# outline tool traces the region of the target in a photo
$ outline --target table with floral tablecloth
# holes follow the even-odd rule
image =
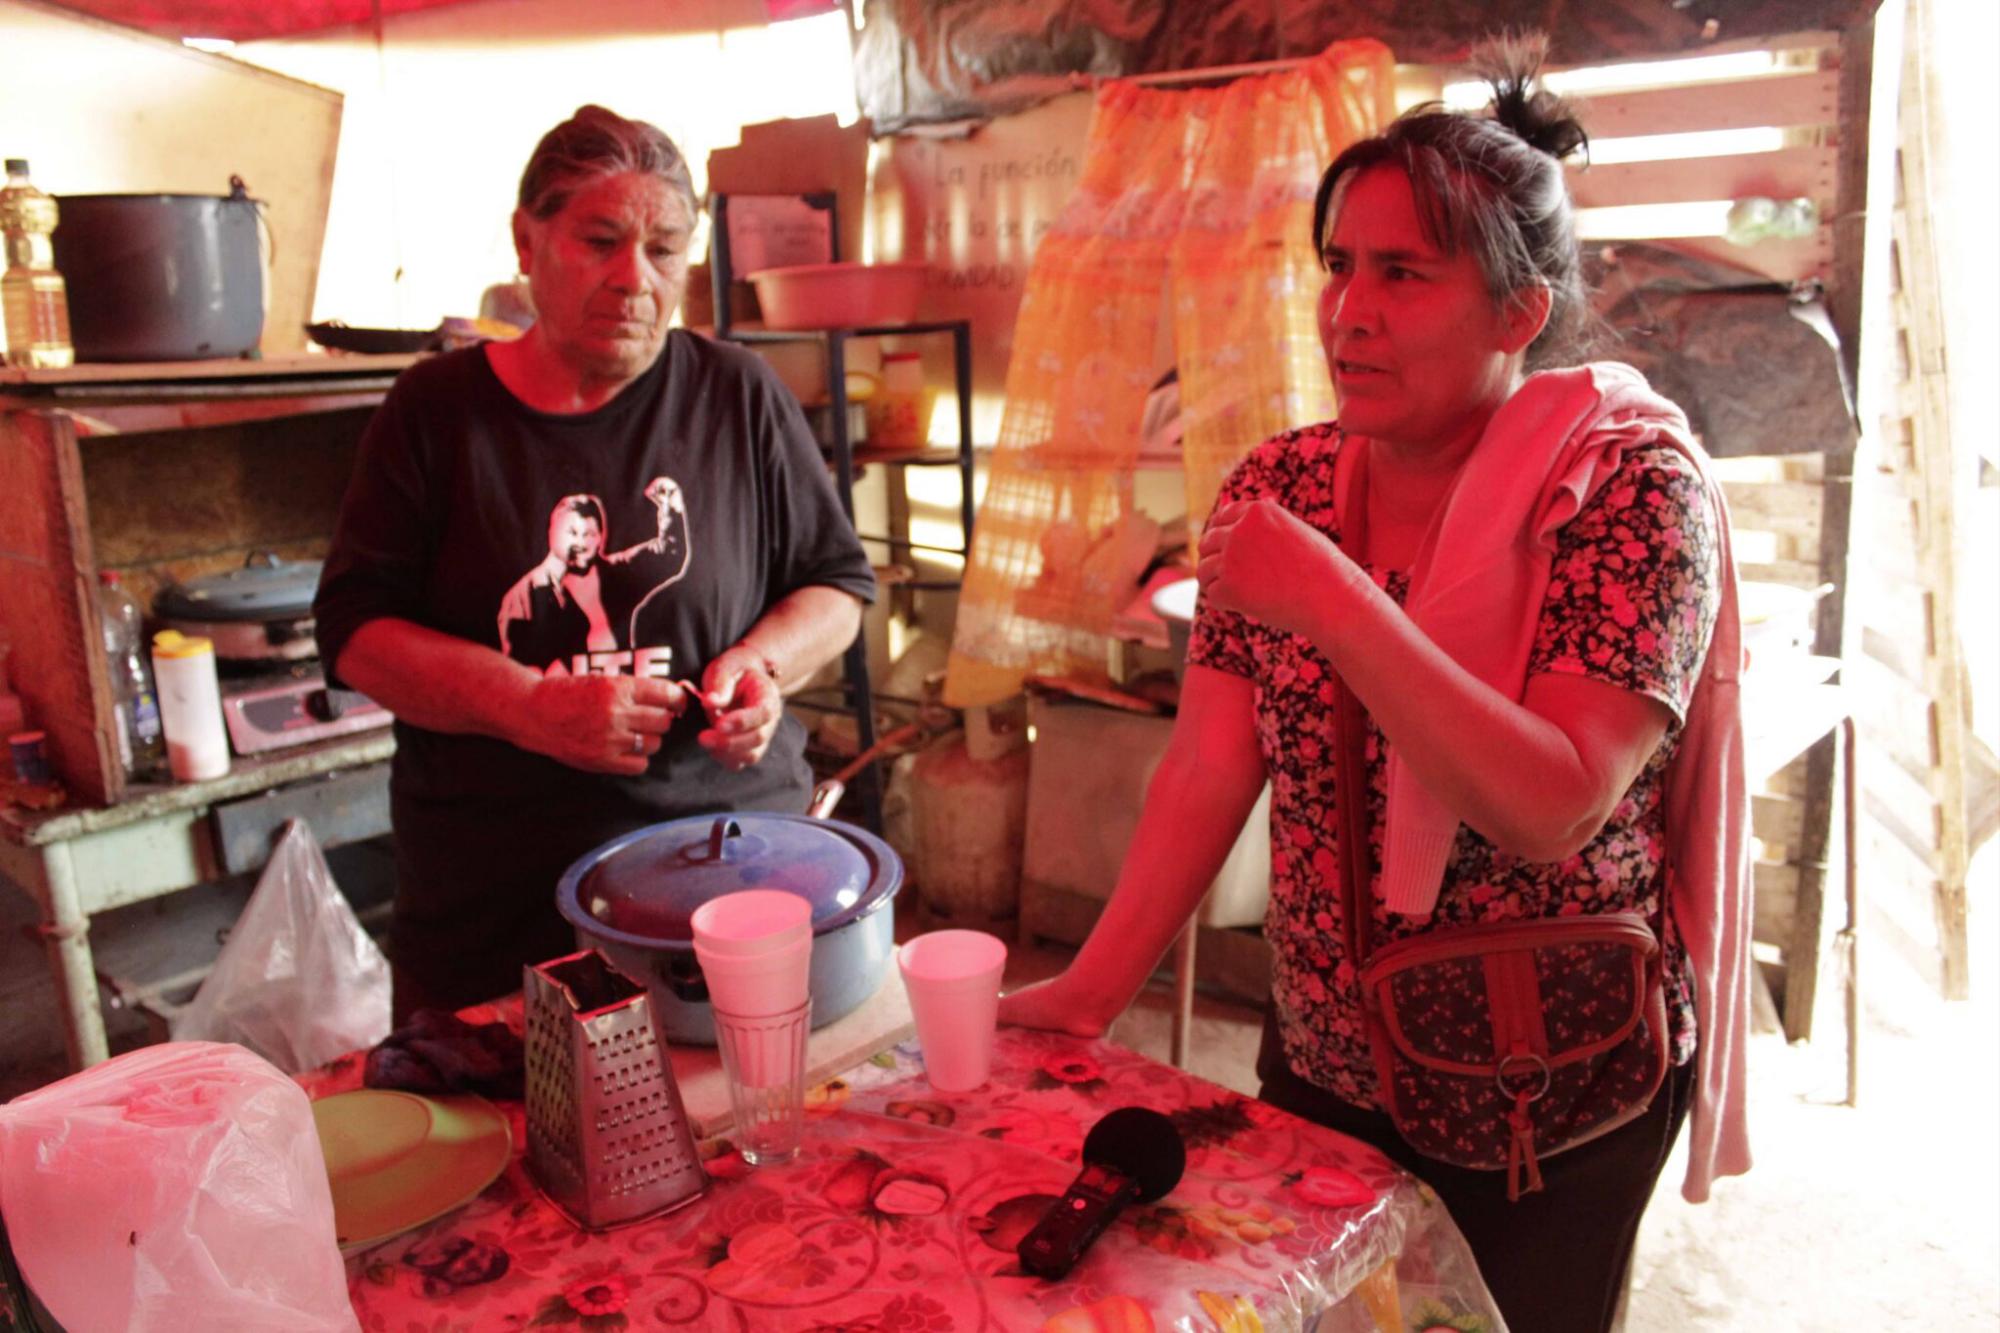
[[[540,1196],[522,1164],[523,1108],[504,1102],[517,1150],[504,1175],[469,1205],[349,1260],[350,1294],[363,1328],[372,1331],[555,1329],[781,1330],[785,1333],[968,1333],[978,1330],[1132,1333],[1173,1330],[1243,1333],[1316,1327],[1324,1333],[1449,1330],[1489,1333],[1502,1328],[1462,1238],[1433,1194],[1369,1147],[1115,1045],[1010,1028],[1000,1030],[991,1080],[974,1093],[942,1094],[928,1086],[915,1042],[893,1048],[809,1092],[804,1151],[791,1165],[750,1169],[724,1139],[701,1145],[713,1185],[701,1200],[652,1221],[594,1235],[579,1229]],[[1185,1176],[1163,1200],[1127,1208],[1064,1280],[1045,1281],[1023,1273],[1014,1246],[1076,1175],[1083,1136],[1105,1113],[1122,1106],[1143,1106],[1171,1116],[1188,1149]],[[353,1055],[300,1079],[315,1098],[360,1086],[362,1061]],[[520,1023],[519,1001],[464,1015]]]

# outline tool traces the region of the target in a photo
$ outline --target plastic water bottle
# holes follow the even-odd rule
[[[165,757],[162,722],[154,683],[146,660],[141,612],[137,604],[112,571],[100,572],[99,600],[103,638],[112,687],[121,766],[129,777],[157,776]]]
[[[57,225],[58,209],[55,199],[30,183],[26,159],[5,159],[6,181],[0,189],[0,240],[4,240],[4,271],[0,271],[0,365],[30,368],[62,368],[74,364],[65,283],[54,263],[51,237]]]

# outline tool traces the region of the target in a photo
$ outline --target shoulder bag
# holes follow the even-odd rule
[[[1669,1065],[1661,947],[1651,925],[1638,913],[1609,913],[1437,929],[1370,952],[1374,876],[1361,708],[1336,673],[1333,678],[1341,828],[1340,863],[1348,949],[1364,995],[1370,1044],[1385,1108],[1402,1137],[1423,1155],[1464,1168],[1508,1171],[1508,1199],[1543,1188],[1539,1160],[1590,1141],[1644,1114]],[[1342,547],[1358,563],[1365,548],[1365,462],[1358,462],[1343,520]]]

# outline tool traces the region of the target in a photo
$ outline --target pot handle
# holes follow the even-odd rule
[[[828,818],[845,793],[845,784],[835,777],[815,786],[807,811],[808,817],[822,820]]]
[[[723,816],[717,818],[711,829],[706,859],[713,861],[724,860],[727,839],[741,837],[741,827],[733,818]]]
[[[676,954],[671,957],[664,968],[656,969],[656,973],[677,999],[690,1004],[705,1004],[709,1002],[709,993],[698,961],[690,952],[684,955]]]
[[[265,317],[269,317],[271,291],[277,256],[277,238],[275,229],[269,219],[267,202],[250,196],[246,184],[240,175],[232,174],[229,179],[230,187],[229,201],[248,203],[253,208],[263,246],[261,245],[263,302]]]

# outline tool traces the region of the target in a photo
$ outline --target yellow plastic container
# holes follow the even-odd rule
[[[866,401],[868,442],[872,447],[886,449],[921,449],[928,443],[930,421],[938,393],[925,382],[920,354],[912,352],[897,352],[883,356],[880,388]]]

